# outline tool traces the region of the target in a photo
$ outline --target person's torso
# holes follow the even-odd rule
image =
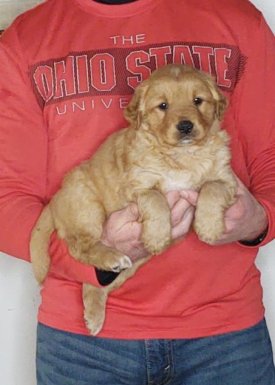
[[[235,91],[245,72],[247,31],[245,25],[247,10],[254,12],[246,2],[240,2],[239,20],[234,19],[234,0],[224,7],[217,1],[187,1],[175,0],[169,5],[166,0],[142,0],[121,6],[108,6],[96,3],[90,4],[88,0],[50,0],[24,18],[18,28],[29,65],[29,73],[35,95],[44,115],[45,125],[48,132],[48,200],[59,187],[64,173],[83,160],[89,157],[109,134],[126,126],[123,111],[137,85],[149,76],[154,69],[172,62],[192,65],[213,75],[231,103],[223,126],[231,134],[232,164],[235,172],[245,183],[249,184],[244,152],[235,125]],[[236,244],[217,247],[202,244],[192,232],[186,239],[172,247],[162,255],[154,257],[138,271],[136,275],[111,295],[108,302],[106,324],[101,335],[127,338],[164,337],[187,337],[207,335],[244,327],[262,317],[261,292],[258,272],[254,266],[255,250],[249,250]],[[52,278],[45,285],[40,315],[42,321],[61,328],[86,333],[82,315],[81,285]]]

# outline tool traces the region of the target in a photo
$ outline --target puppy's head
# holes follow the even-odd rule
[[[220,125],[216,124],[221,120],[226,107],[226,100],[210,76],[202,72],[188,66],[172,64],[161,68],[161,69],[154,71],[150,78],[140,84],[136,89],[133,97],[125,111],[125,117],[133,127],[149,131],[157,137],[160,142],[175,146],[180,146],[188,144],[198,144],[204,140],[210,132]]]

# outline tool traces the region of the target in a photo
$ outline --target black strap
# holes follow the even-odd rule
[[[256,246],[260,244],[265,238],[268,232],[268,226],[258,237],[252,240],[242,240],[238,242],[241,244],[247,246]]]
[[[97,279],[100,284],[100,285],[104,286],[108,285],[114,281],[115,279],[119,274],[120,273],[109,271],[100,270],[96,268],[95,269]]]
[[[137,0],[94,0],[97,2],[111,5],[114,4],[112,5],[122,4],[129,3]]]

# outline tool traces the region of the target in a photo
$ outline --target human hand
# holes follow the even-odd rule
[[[126,255],[130,257],[132,261],[142,258],[146,257],[148,253],[145,249],[141,241],[142,225],[139,221],[139,213],[137,205],[131,202],[127,207],[117,211],[111,213],[104,225],[101,240],[104,245],[114,248]]]
[[[141,240],[142,229],[142,225],[139,221],[139,213],[137,205],[131,202],[126,208],[113,212],[106,221],[101,238],[102,242],[107,246],[112,247],[120,251],[124,254],[130,257],[132,261],[148,256],[148,252],[144,247]],[[167,201],[171,211],[172,239],[174,240],[184,236],[188,233],[193,220],[194,212],[198,194],[196,192],[189,190],[183,191],[171,191],[166,194]]]
[[[252,240],[258,237],[268,227],[268,219],[265,210],[249,191],[243,183],[236,177],[238,185],[237,192],[236,201],[225,213],[225,230],[222,236],[215,244],[218,245],[239,241]]]
[[[167,201],[171,211],[172,235],[173,240],[184,237],[189,231],[194,218],[195,207],[197,202],[198,196],[198,192],[191,190],[183,190],[181,191],[171,191],[166,194]]]

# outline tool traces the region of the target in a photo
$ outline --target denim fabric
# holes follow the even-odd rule
[[[263,321],[253,327],[240,331],[217,336],[195,339],[163,340],[118,340],[84,336],[56,330],[40,324],[38,325],[37,348],[37,385],[44,385],[196,385],[275,385],[275,374],[270,340],[265,321]]]

